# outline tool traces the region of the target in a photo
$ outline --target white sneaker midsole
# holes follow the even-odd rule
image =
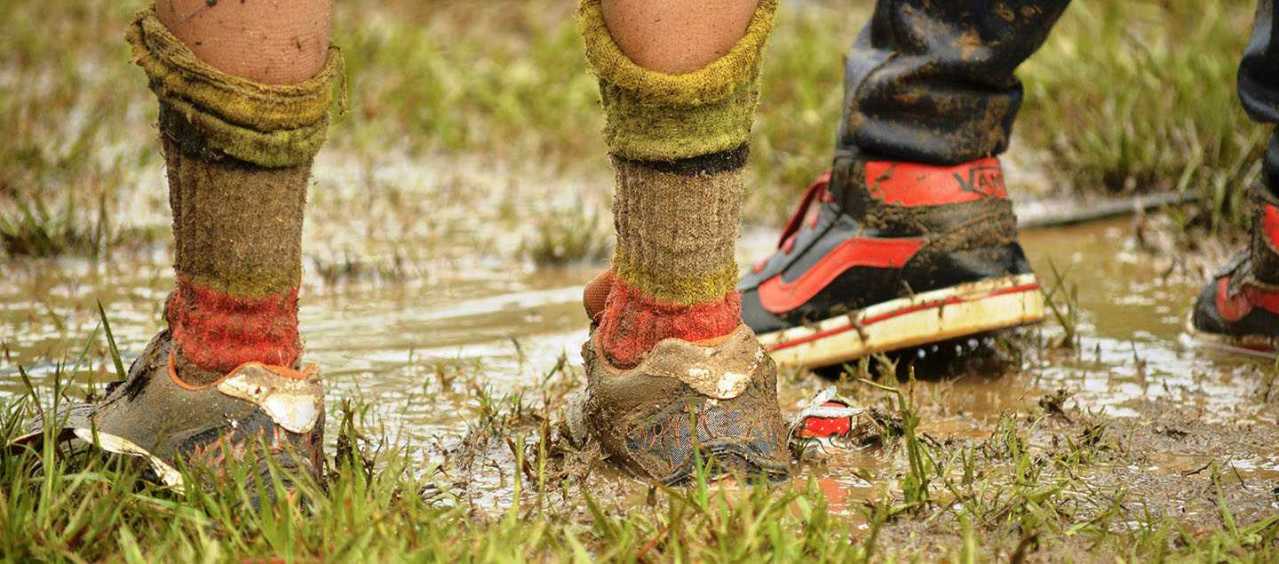
[[[811,367],[830,366],[874,354],[1038,322],[1044,318],[1044,300],[1035,274],[1023,274],[983,280],[880,303],[854,312],[829,318],[813,324],[760,335],[758,340],[779,364]]]

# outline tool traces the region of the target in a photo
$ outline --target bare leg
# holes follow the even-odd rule
[[[164,25],[202,60],[222,72],[268,84],[294,84],[313,77],[326,63],[331,27],[332,0],[292,0],[286,1],[244,0],[156,0],[157,15]]]
[[[602,5],[603,15],[611,35],[622,51],[638,65],[656,71],[673,74],[684,73],[698,69],[726,54],[744,35],[758,4],[757,0],[709,0],[701,2],[689,2],[681,0],[603,0]]]

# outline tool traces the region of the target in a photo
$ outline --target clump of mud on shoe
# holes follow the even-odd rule
[[[732,475],[778,481],[789,475],[789,455],[786,448],[786,429],[777,406],[775,363],[764,352],[749,329],[742,325],[721,344],[705,346],[674,339],[662,340],[639,365],[629,369],[615,368],[596,352],[595,336],[582,347],[588,381],[586,392],[567,421],[576,441],[596,440],[608,458],[636,474],[669,485],[681,484],[693,476],[700,461],[714,478]]]

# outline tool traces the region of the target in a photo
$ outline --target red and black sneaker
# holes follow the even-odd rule
[[[1238,255],[1217,274],[1202,290],[1189,320],[1188,331],[1202,342],[1236,352],[1267,356],[1274,356],[1279,349],[1279,209],[1275,202],[1263,200],[1274,196],[1261,194],[1263,201],[1259,203],[1250,249]]]
[[[1043,301],[1038,282],[1017,241],[1016,223],[998,159],[986,158],[954,166],[940,166],[843,156],[836,161],[835,173],[822,176],[808,189],[800,206],[786,226],[775,254],[757,263],[739,285],[744,319],[778,362],[809,367],[830,366],[876,353],[902,349],[1037,322],[1043,318]]]

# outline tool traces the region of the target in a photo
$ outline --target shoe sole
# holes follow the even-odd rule
[[[1279,339],[1259,335],[1237,336],[1232,336],[1210,333],[1198,330],[1193,324],[1193,312],[1187,316],[1185,330],[1193,343],[1229,353],[1265,359],[1276,359],[1276,353],[1279,349]]]
[[[1035,274],[1023,274],[982,280],[879,303],[852,313],[832,317],[811,325],[763,334],[758,339],[777,362],[784,365],[814,368],[839,364],[874,354],[924,345],[971,335],[1037,323],[1045,317],[1043,296]]]

